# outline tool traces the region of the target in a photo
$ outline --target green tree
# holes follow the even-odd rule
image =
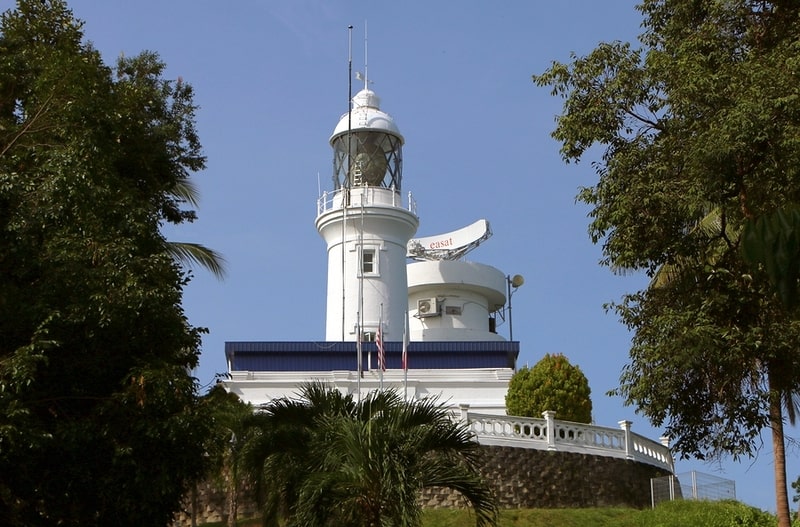
[[[444,487],[458,491],[475,512],[476,525],[495,525],[497,512],[495,502],[478,469],[480,449],[463,423],[452,421],[450,410],[433,399],[407,402],[395,391],[374,391],[358,401],[322,384],[311,384],[303,387],[299,399],[278,399],[253,418],[260,434],[250,442],[248,459],[265,512],[265,525],[282,518],[294,526],[373,526],[378,525],[421,526],[419,494],[423,488]]]
[[[167,251],[168,244],[159,230],[163,222],[180,223],[194,219],[194,211],[184,209],[179,188],[205,163],[195,131],[191,86],[161,78],[164,67],[153,52],[121,59],[114,70],[104,65],[98,53],[83,41],[81,25],[61,0],[19,0],[15,9],[4,12],[0,20],[0,475],[0,522],[4,525],[166,525],[192,482],[204,475],[203,451],[209,427],[198,402],[196,381],[189,372],[197,365],[201,330],[189,326],[180,304],[187,276]]]
[[[548,410],[556,412],[556,418],[573,422],[590,423],[592,410],[591,393],[588,380],[579,367],[571,365],[566,357],[561,354],[547,354],[531,368],[523,367],[511,377],[505,401],[508,415],[541,417],[543,412]]]
[[[250,436],[256,431],[250,424],[254,411],[252,405],[243,402],[237,395],[227,392],[221,384],[216,384],[203,399],[211,424],[212,432],[207,444],[207,454],[210,459],[210,478],[226,493],[227,525],[232,527],[237,524],[239,497],[242,491],[242,484],[245,479],[244,468],[246,446]]]
[[[566,100],[553,135],[562,144],[561,153],[566,162],[579,161],[593,144],[604,150],[594,166],[599,179],[594,186],[580,190],[579,199],[592,206],[589,236],[603,245],[603,263],[615,270],[642,270],[659,279],[656,286],[625,296],[614,308],[633,333],[629,364],[623,369],[618,393],[675,440],[674,447],[682,456],[755,455],[757,439],[764,428],[771,429],[775,458],[776,501],[780,527],[789,525],[783,434],[783,402],[800,388],[800,324],[782,305],[763,266],[754,268],[741,256],[742,232],[748,222],[800,201],[800,98],[798,94],[800,7],[791,2],[739,0],[696,2],[685,0],[645,0],[639,7],[644,17],[640,49],[625,43],[602,43],[586,57],[573,57],[570,64],[557,63],[533,80]]]

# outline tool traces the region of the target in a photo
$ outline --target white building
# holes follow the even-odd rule
[[[330,139],[334,157],[333,187],[318,199],[316,226],[327,246],[328,259],[325,342],[226,342],[226,353],[229,377],[224,385],[243,399],[258,406],[278,397],[292,396],[302,382],[322,380],[349,394],[382,388],[398,389],[410,398],[437,396],[455,406],[468,404],[473,411],[505,415],[505,393],[519,353],[519,343],[508,341],[495,332],[496,315],[504,313],[508,293],[522,282],[519,276],[513,281],[493,267],[463,260],[467,253],[490,236],[489,224],[484,219],[452,233],[414,239],[419,223],[411,193],[403,195],[402,150],[404,139],[391,116],[380,109],[380,100],[374,92],[366,88],[353,97],[351,110],[341,117]],[[385,369],[381,368],[378,349],[382,344]]]

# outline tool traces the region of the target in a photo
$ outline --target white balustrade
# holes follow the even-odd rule
[[[556,420],[554,412],[544,412],[545,418],[534,418],[471,413],[466,405],[461,405],[461,419],[466,421],[480,444],[589,454],[631,460],[656,466],[672,472],[674,468],[672,456],[668,447],[664,442],[657,442],[631,432],[629,421],[620,421],[620,429]]]

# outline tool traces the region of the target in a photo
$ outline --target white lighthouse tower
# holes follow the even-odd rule
[[[373,340],[380,327],[384,340],[401,341],[405,328],[407,312],[408,286],[406,267],[407,244],[416,232],[419,222],[410,196],[404,201],[402,193],[402,148],[404,140],[391,116],[379,109],[380,99],[366,87],[353,97],[350,110],[341,117],[329,141],[333,149],[333,190],[324,192],[318,203],[316,227],[328,247],[326,341]]]
[[[326,341],[228,341],[225,350],[228,369],[226,388],[257,407],[279,397],[292,397],[305,382],[322,381],[343,392],[358,397],[373,390],[398,390],[408,400],[440,397],[455,409],[469,406],[472,411],[505,415],[505,394],[519,354],[519,342],[504,339],[496,331],[497,315],[505,320],[506,288],[510,299],[511,283],[497,268],[464,260],[465,255],[492,235],[488,221],[480,220],[459,230],[433,236],[415,238],[419,223],[415,204],[402,185],[402,150],[404,139],[392,117],[380,109],[380,100],[365,81],[364,89],[351,98],[349,111],[341,116],[329,140],[333,153],[333,186],[321,194],[317,204],[316,227],[327,248]],[[507,310],[510,327],[510,301]]]

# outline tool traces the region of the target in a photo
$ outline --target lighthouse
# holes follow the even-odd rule
[[[329,140],[333,153],[333,188],[323,193],[318,201],[316,227],[327,246],[327,282],[326,341],[374,341],[380,330],[383,340],[402,340],[406,325],[408,289],[406,266],[407,244],[416,232],[419,223],[410,194],[404,197],[402,187],[402,148],[404,139],[392,117],[380,109],[380,98],[366,87],[352,98],[350,110],[341,117]]]
[[[328,140],[333,160],[331,184],[318,196],[315,224],[327,253],[327,271],[325,340],[273,341],[227,341],[224,348],[229,371],[223,385],[243,400],[257,406],[281,397],[292,397],[304,383],[320,382],[357,398],[374,390],[397,390],[408,400],[439,397],[455,410],[468,407],[477,412],[505,415],[505,394],[519,354],[519,342],[507,340],[497,333],[497,318],[505,319],[506,289],[512,293],[506,275],[493,267],[465,260],[465,256],[492,235],[488,221],[480,220],[463,228],[435,236],[415,237],[420,223],[415,202],[404,187],[402,153],[404,138],[393,118],[381,109],[380,99],[365,80],[364,88],[351,98],[349,110],[338,119]]]

